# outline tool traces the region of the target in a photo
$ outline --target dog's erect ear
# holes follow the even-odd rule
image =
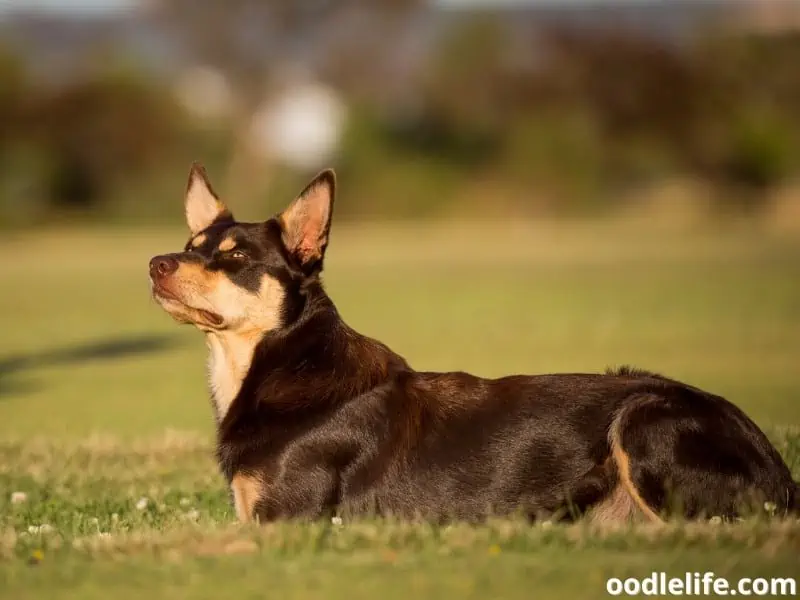
[[[232,218],[231,214],[223,202],[221,202],[215,193],[209,181],[204,167],[198,163],[193,163],[190,171],[186,193],[185,203],[186,221],[193,236],[221,218]]]
[[[327,246],[335,195],[336,179],[333,169],[326,169],[317,175],[306,187],[287,209],[282,212],[279,218],[283,233],[283,241],[286,247],[298,260],[304,268],[310,267],[322,260]]]

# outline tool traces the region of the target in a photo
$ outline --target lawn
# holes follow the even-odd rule
[[[478,528],[459,524],[444,528],[381,522],[243,527],[235,524],[226,491],[211,459],[212,420],[204,380],[205,350],[201,334],[172,322],[149,298],[146,263],[151,255],[180,248],[186,237],[182,230],[73,229],[4,236],[0,242],[0,481],[0,596],[14,598],[168,597],[173,598],[265,597],[308,598],[457,598],[606,597],[606,578],[710,571],[729,577],[795,575],[800,573],[800,522],[681,525],[610,532],[499,521]],[[325,280],[346,321],[361,331],[385,341],[420,369],[463,369],[490,376],[514,372],[593,371],[628,363],[662,372],[729,397],[769,431],[800,480],[800,241],[741,226],[688,232],[639,230],[621,224],[494,224],[487,226],[334,225]]]

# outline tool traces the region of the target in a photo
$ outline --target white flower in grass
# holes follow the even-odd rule
[[[10,495],[10,500],[12,504],[19,504],[23,503],[27,501],[27,493],[20,491],[15,491]]]
[[[200,515],[199,511],[195,509],[191,509],[185,513],[184,518],[188,520],[195,521],[199,519]]]
[[[182,497],[179,502],[180,506],[185,507],[186,507],[190,506],[191,502],[190,498],[186,497]]]
[[[331,523],[336,526],[341,526],[343,523],[342,518],[338,516],[335,516],[331,518]]]
[[[50,525],[45,523],[40,525],[30,525],[28,528],[28,533],[33,534],[45,534],[53,532],[54,528]]]
[[[722,524],[722,517],[717,515],[718,516],[713,516],[709,519],[709,523],[712,525],[718,525]]]
[[[142,511],[146,509],[148,505],[148,500],[146,497],[142,497],[137,501],[136,505],[136,509]]]

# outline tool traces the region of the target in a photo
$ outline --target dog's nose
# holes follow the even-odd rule
[[[150,260],[149,269],[151,277],[155,278],[164,277],[174,272],[178,269],[179,264],[177,260],[171,256],[161,255],[162,256],[157,256]]]

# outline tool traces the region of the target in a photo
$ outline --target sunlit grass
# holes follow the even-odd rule
[[[0,562],[0,597],[16,598],[332,598],[606,598],[605,578],[707,570],[730,577],[797,574],[800,526],[796,521],[749,521],[732,525],[684,524],[606,531],[499,520],[477,528],[458,523],[448,527],[369,521],[252,527],[236,525],[227,491],[213,459],[202,335],[175,324],[150,300],[145,267],[151,255],[180,248],[186,234],[180,230],[95,229],[6,236],[0,243]],[[681,232],[592,224],[496,224],[486,227],[347,226],[335,228],[325,274],[328,288],[346,320],[360,331],[383,340],[422,370],[464,369],[488,376],[517,372],[596,371],[626,362],[665,373],[729,397],[765,426],[800,480],[800,241],[743,230]]]
[[[498,597],[523,597],[534,585],[541,598],[580,593],[580,597],[603,597],[606,577],[645,576],[660,569],[674,575],[711,569],[717,576],[788,576],[795,573],[800,546],[800,520],[758,518],[733,524],[709,522],[598,528],[587,525],[530,524],[517,519],[494,519],[481,526],[458,523],[442,526],[386,520],[239,525],[235,520],[226,490],[211,457],[211,445],[200,435],[171,433],[127,442],[113,437],[92,438],[77,442],[56,442],[43,438],[0,443],[0,576],[7,584],[0,592],[14,598],[33,597],[37,593],[50,597],[93,598],[110,592],[125,596],[135,589],[162,597],[224,597],[255,594],[260,586],[284,597],[368,598],[385,584],[388,598],[402,598],[413,592],[427,598],[488,594]],[[800,477],[800,436],[796,429],[771,432],[776,443]],[[353,586],[353,579],[368,581],[367,587]]]

